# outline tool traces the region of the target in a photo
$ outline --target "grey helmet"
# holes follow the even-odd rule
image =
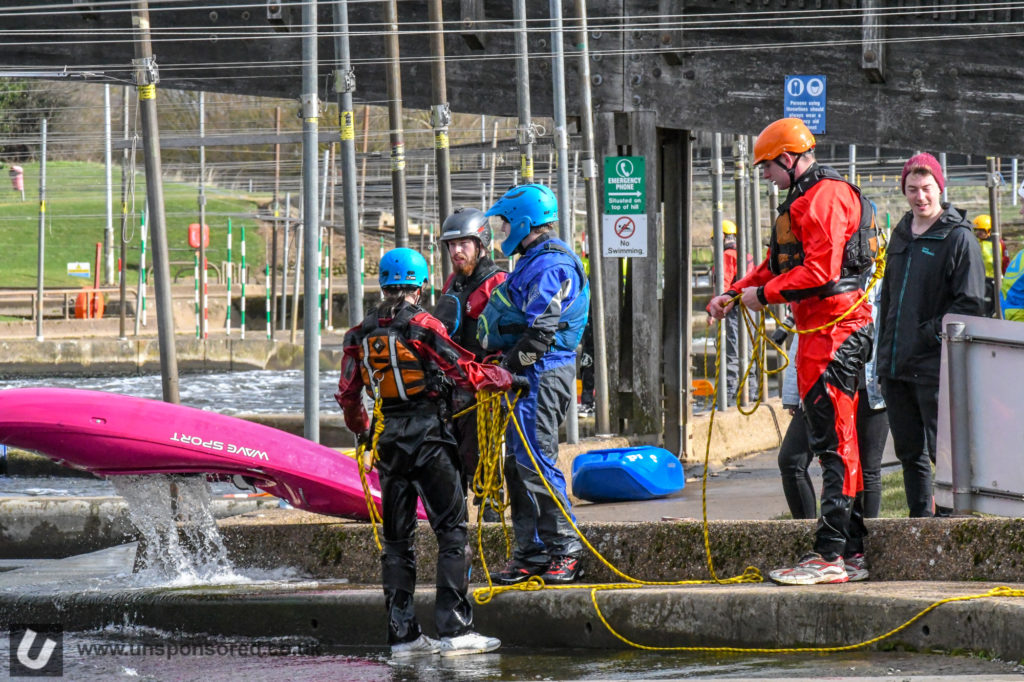
[[[459,207],[443,221],[440,237],[440,241],[444,242],[467,237],[473,237],[479,241],[483,250],[490,247],[491,237],[488,217],[480,209]]]

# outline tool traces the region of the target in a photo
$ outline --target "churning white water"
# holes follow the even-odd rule
[[[140,545],[141,569],[139,577],[145,582],[153,580],[174,585],[186,585],[203,582],[226,583],[245,582],[249,579],[235,573],[210,508],[210,489],[205,477],[176,475],[111,476],[115,491],[128,502],[129,517],[143,539]]]

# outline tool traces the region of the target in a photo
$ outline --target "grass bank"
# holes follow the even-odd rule
[[[90,271],[94,276],[96,243],[103,243],[106,224],[105,170],[102,164],[82,162],[52,161],[47,163],[45,214],[44,282],[46,287],[73,288],[89,284],[93,280],[68,276],[68,262],[90,262]],[[0,287],[30,287],[36,285],[40,212],[38,163],[24,164],[25,200],[5,181],[0,192],[0,250],[3,266],[0,270]],[[206,222],[211,227],[207,261],[213,265],[227,260],[227,222],[231,218],[233,233],[233,261],[240,262],[240,227],[247,227],[247,261],[251,271],[262,269],[265,258],[265,243],[255,234],[257,198],[207,187]],[[196,185],[164,181],[164,188],[169,260],[192,262],[193,254],[187,243],[188,225],[199,221]],[[139,172],[133,194],[127,202],[129,214],[123,236],[128,246],[127,270],[137,276],[140,253],[140,228],[146,193],[144,178]],[[119,254],[121,236],[120,173],[115,168],[113,201],[115,261]],[[151,264],[151,248],[147,245],[147,262]]]

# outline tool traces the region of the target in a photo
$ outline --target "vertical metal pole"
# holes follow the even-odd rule
[[[303,211],[305,260],[304,265],[304,436],[314,442],[319,442],[319,339],[318,316],[319,308],[318,247],[319,232],[317,184],[318,144],[318,109],[317,68],[318,62],[317,39],[318,33],[316,0],[306,0],[303,5],[302,15],[305,32],[302,39],[302,89],[301,102],[303,125]]]
[[[1011,161],[1011,172],[1012,184],[1011,186],[1012,202],[1013,207],[1018,205],[1018,195],[1017,190],[1019,186],[1018,181],[1018,159],[1014,157]]]
[[[967,345],[966,326],[963,322],[952,322],[946,325],[948,374],[948,389],[950,416],[950,438],[954,513],[961,514],[971,511],[972,506],[972,458],[970,432],[970,413],[968,396]]]
[[[285,196],[284,214],[282,223],[283,229],[283,259],[281,283],[282,294],[280,301],[279,326],[280,331],[285,331],[287,322],[288,295],[289,252],[291,219],[290,212],[290,205],[291,193],[286,191]]]
[[[359,201],[360,212],[359,215],[359,226],[362,227],[365,208],[365,193],[367,169],[369,138],[369,122],[370,110],[369,105],[364,105],[363,114],[363,123],[362,158],[360,176]]]
[[[399,44],[397,0],[385,0],[387,32],[386,50],[387,60],[386,74],[391,150],[390,156],[395,226],[395,247],[408,247],[408,225],[405,168],[406,164],[405,155]]]
[[[756,166],[750,163],[749,168],[749,229],[750,238],[748,251],[752,256],[755,266],[763,260],[763,246],[761,232],[760,175]],[[764,396],[768,396],[767,376],[765,363],[760,363],[757,368],[757,379],[759,387],[764,387]],[[754,138],[747,135],[746,142],[748,153],[753,150]]]
[[[852,144],[848,146],[849,164],[849,182],[855,184],[859,184],[857,177],[857,157],[856,152],[857,150],[856,145]]]
[[[135,50],[136,84],[138,89],[144,140],[147,198],[149,209],[149,223],[153,253],[154,282],[157,313],[163,399],[168,402],[179,403],[178,372],[174,342],[174,324],[170,283],[159,140],[159,132],[155,96],[158,77],[152,51],[148,5],[147,0],[136,0],[132,21],[136,31]]]
[[[746,185],[746,140],[744,136],[736,136],[734,150],[735,208],[736,212],[735,219],[737,227],[737,241],[736,256],[737,280],[746,274],[749,233],[749,222],[745,211]],[[749,341],[745,324],[739,323],[738,343],[736,351],[739,362],[739,372],[738,381],[742,379],[749,363],[748,352]],[[739,400],[741,405],[745,406],[749,405],[749,382],[744,384]],[[728,357],[728,349],[723,345],[723,370]]]
[[[1000,178],[996,168],[996,157],[987,157],[986,161],[987,171],[987,182],[989,193],[989,211],[991,218],[992,229],[990,234],[991,250],[993,257],[994,299],[994,317],[999,319],[1003,317],[1000,298],[1002,274],[1001,234],[999,199]]]
[[[206,201],[204,185],[205,181],[205,145],[201,142],[199,148],[198,199],[199,225],[199,262],[200,282],[199,286],[200,306],[200,339],[205,341],[208,337],[208,267],[206,249],[206,236],[208,232],[205,221],[205,211]],[[205,136],[205,92],[199,91],[199,136],[201,141]]]
[[[714,261],[714,273],[713,290],[716,295],[724,292],[724,258],[722,224],[723,220],[723,181],[722,134],[715,132],[712,139],[712,155],[710,163],[710,169],[712,184],[713,253]],[[724,378],[724,363],[722,359],[726,350],[725,321],[720,319],[716,324],[718,339],[718,361],[721,368],[721,377]],[[716,397],[718,410],[726,410],[728,401],[726,385],[720,380]]]
[[[438,221],[443,222],[452,212],[449,140],[448,130],[451,120],[450,108],[447,97],[442,0],[429,0],[430,49],[431,53],[431,78],[432,96],[431,123],[434,133],[435,162],[438,194]],[[450,259],[442,256],[442,281],[446,281],[452,270]]]
[[[104,236],[105,274],[105,282],[109,287],[114,284],[113,222],[113,195],[112,172],[112,144],[110,84],[104,84],[104,154],[106,198],[106,222]]]
[[[127,203],[128,189],[129,157],[129,148],[127,144],[129,137],[129,86],[122,86],[122,122],[123,138],[126,143],[122,152],[121,183],[121,219],[119,235],[120,251],[120,262],[119,283],[120,289],[119,340],[126,340],[127,290],[127,246],[125,235],[128,217]]]
[[[595,426],[597,435],[610,435],[610,414],[608,364],[601,240],[600,236],[597,164],[595,160],[595,142],[589,56],[586,0],[575,0],[575,13],[579,23],[577,40],[579,77],[580,117],[582,124],[582,171],[585,185],[588,250],[590,257],[591,321],[594,344],[595,408]],[[495,141],[497,136],[497,127],[495,127]]]
[[[324,148],[322,182],[322,195],[320,196],[319,219],[321,223],[326,222],[327,204],[328,189],[329,169],[330,150]]]
[[[226,245],[227,265],[225,269],[226,279],[226,308],[225,331],[226,336],[230,338],[231,330],[231,315],[232,281],[233,258],[232,249],[232,225],[231,218],[228,216],[227,223]]]
[[[296,224],[296,232],[294,241],[296,252],[292,291],[291,315],[290,326],[290,343],[295,344],[297,339],[297,332],[299,313],[299,303],[303,281],[302,274],[305,263],[303,257],[305,249],[304,237],[307,231],[304,221]]]
[[[271,308],[270,312],[271,320],[271,339],[277,322],[278,314],[277,281],[277,266],[278,234],[282,224],[279,219],[280,213],[280,143],[274,143],[275,152],[274,183],[272,237],[272,242],[270,264],[270,294]],[[275,109],[275,133],[279,138],[281,131],[281,109],[278,105]]]
[[[35,304],[36,337],[37,341],[44,341],[42,325],[44,307],[43,303],[44,293],[45,266],[46,178],[47,136],[47,119],[41,119],[40,140],[39,204],[38,234],[37,275],[37,288]]]
[[[422,194],[421,219],[419,229],[419,249],[422,254],[425,246],[425,229],[428,222],[427,206],[429,194],[429,164],[425,163],[423,167]],[[443,221],[446,216],[441,216],[439,220]]]
[[[482,209],[486,211],[494,202],[496,176],[497,156],[497,144],[499,121],[495,121],[493,127],[493,135],[492,135],[490,172],[488,186],[487,208]],[[493,238],[492,240],[492,249],[493,247]]]
[[[942,196],[941,201],[944,203],[948,201],[948,185],[949,175],[947,165],[947,154],[943,152],[938,155],[943,176],[947,181],[944,185],[942,192]]]
[[[520,163],[521,183],[526,184],[534,183],[533,149],[534,133],[531,118],[527,31],[526,24],[526,0],[513,0],[513,14],[515,27],[516,75],[516,94],[519,125],[517,136],[520,149]]]
[[[551,20],[551,42],[553,49],[552,62],[554,135],[557,158],[557,181],[556,196],[559,208],[559,234],[562,241],[573,247],[573,231],[571,218],[570,189],[568,175],[569,168],[566,111],[563,23],[561,0],[549,0]],[[567,443],[574,444],[579,442],[575,381],[573,387],[573,398],[570,402],[566,420]]]
[[[768,201],[770,221],[774,224],[774,220],[778,214],[779,197],[778,188],[774,183],[768,183]],[[783,391],[784,376],[784,372],[777,372],[776,375],[779,395],[781,396]],[[777,316],[781,319],[785,319],[785,306],[776,306]],[[795,357],[788,359],[792,362],[795,362]],[[779,359],[781,365],[781,356]]]
[[[363,292],[360,270],[361,237],[359,231],[361,210],[363,198],[356,199],[356,158],[354,136],[354,114],[352,93],[355,87],[355,75],[351,65],[347,0],[340,0],[334,4],[334,15],[338,30],[335,40],[336,52],[339,58],[335,89],[339,97],[341,167],[345,230],[347,293],[349,327],[354,326],[363,320]],[[367,142],[368,111],[368,106],[364,112],[364,153]],[[365,174],[366,157],[363,161]]]

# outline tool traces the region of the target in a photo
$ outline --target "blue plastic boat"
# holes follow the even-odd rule
[[[683,467],[677,458],[666,449],[650,446],[632,447],[590,451],[579,455],[573,460],[572,475],[572,491],[575,496],[590,501],[599,502],[646,500],[664,497],[683,489],[685,482]]]

